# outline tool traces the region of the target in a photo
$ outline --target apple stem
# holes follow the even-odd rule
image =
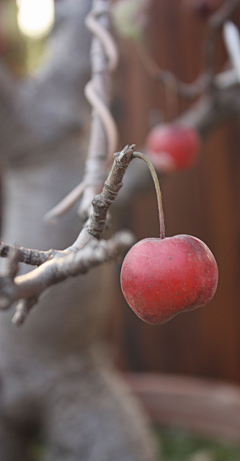
[[[165,226],[163,209],[162,200],[162,196],[161,192],[158,178],[155,170],[153,165],[148,157],[144,154],[143,153],[134,151],[131,157],[143,159],[147,164],[151,173],[155,188],[157,197],[158,208],[159,214],[160,234],[160,239],[164,239],[165,237]]]

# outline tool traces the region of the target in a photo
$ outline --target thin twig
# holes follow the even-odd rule
[[[102,190],[101,194],[95,197],[93,201],[93,211],[86,225],[79,235],[76,241],[69,247],[62,251],[50,250],[46,252],[35,250],[29,250],[24,248],[16,249],[8,245],[1,243],[0,250],[0,256],[5,257],[10,254],[14,255],[8,265],[8,270],[6,274],[0,277],[0,309],[7,309],[14,302],[20,300],[13,320],[15,324],[20,325],[25,319],[31,309],[38,299],[41,293],[47,288],[66,279],[68,276],[74,276],[85,273],[94,267],[116,257],[132,245],[134,240],[132,234],[126,231],[118,232],[113,238],[108,241],[99,241],[105,228],[108,210],[111,205],[117,196],[118,192],[122,186],[122,180],[125,172],[129,164],[132,159],[135,145],[127,146],[120,152],[114,155],[114,160],[112,168]],[[28,273],[20,276],[15,277],[18,267],[19,261],[40,266]]]
[[[205,44],[205,60],[206,72],[209,77],[211,86],[214,85],[214,76],[215,64],[216,52],[215,54],[216,46],[216,40],[218,32],[220,28],[224,23],[226,21],[230,18],[234,11],[240,4],[240,0],[225,0],[222,6],[214,13],[210,17],[208,21],[207,37]]]
[[[118,141],[118,133],[115,121],[114,120],[109,109],[103,101],[101,97],[97,94],[95,90],[93,81],[89,81],[85,88],[85,95],[87,99],[91,105],[93,109],[99,117],[103,125],[108,141],[108,147],[107,151],[106,160],[105,159],[106,164],[111,165],[113,160],[113,154],[116,149]],[[86,177],[85,179],[86,183],[87,181]]]
[[[115,154],[114,158],[114,162],[112,168],[106,181],[105,181],[103,189],[100,195],[95,196],[92,202],[93,207],[93,211],[88,222],[86,226],[87,231],[93,236],[98,239],[99,239],[105,227],[106,223],[108,209],[115,199],[119,191],[122,186],[122,180],[127,167],[132,159],[135,145],[127,146],[119,153]]]
[[[219,29],[223,24],[232,14],[236,8],[240,4],[240,0],[226,0],[224,4],[213,14],[210,17],[208,21],[207,36],[205,46],[205,68],[201,74],[191,83],[185,83],[178,79],[174,73],[168,70],[160,68],[149,52],[145,43],[142,42],[135,45],[143,66],[151,77],[163,83],[167,93],[167,88],[179,95],[185,98],[192,99],[200,95],[205,91],[206,91],[210,84],[216,84],[214,76],[215,62],[215,49],[217,33]],[[177,104],[175,99],[174,105]]]
[[[190,83],[185,83],[178,79],[174,73],[170,71],[165,69],[161,69],[151,55],[145,43],[142,42],[135,45],[140,59],[145,69],[150,76],[154,79],[163,83],[166,91],[170,89],[171,91],[175,91],[177,95],[190,99],[200,95],[207,87],[208,81],[207,75],[201,74],[194,82]],[[177,101],[175,98],[175,106],[177,105]]]
[[[92,107],[92,117],[90,138],[88,154],[85,167],[84,181],[86,185],[81,201],[79,209],[79,215],[84,219],[88,217],[91,210],[91,203],[94,196],[101,190],[109,170],[109,164],[111,164],[113,159],[113,153],[117,150],[118,135],[116,125],[109,109],[109,105],[111,86],[111,74],[117,64],[117,53],[115,44],[108,30],[109,26],[110,18],[109,14],[110,4],[109,0],[104,1],[94,0],[92,10],[86,19],[86,25],[94,35],[92,42],[91,55],[92,76],[91,80],[86,87],[85,93]]]
[[[103,241],[99,242],[93,241],[82,250],[76,253],[72,253],[65,255],[60,258],[54,258],[46,262],[41,266],[26,274],[17,276],[13,282],[10,278],[0,277],[1,294],[0,299],[0,308],[3,309],[9,308],[13,303],[19,300],[31,300],[31,307],[33,307],[33,299],[37,300],[40,295],[48,288],[65,280],[66,278],[79,275],[84,274],[94,267],[100,265],[117,257],[131,247],[134,242],[134,239],[131,233],[127,231],[123,231],[116,234],[112,238],[107,241]]]
[[[101,189],[113,160],[113,153],[117,150],[118,136],[117,127],[109,109],[110,85],[110,73],[114,71],[117,65],[118,59],[117,49],[112,37],[108,30],[109,24],[109,0],[104,1],[94,0],[92,10],[88,15],[85,21],[86,26],[94,35],[91,52],[92,74],[91,81],[85,86],[85,95],[92,107],[92,118],[89,148],[86,163],[84,178],[81,184],[78,186],[57,205],[45,215],[44,219],[50,221],[55,222],[57,218],[64,214],[82,197],[79,213],[84,219],[88,217],[90,212],[92,199]]]
[[[18,302],[16,307],[14,316],[12,318],[12,323],[17,326],[21,326],[25,321],[30,311],[36,304],[38,300],[38,298],[34,296],[27,299],[22,299]]]
[[[113,235],[115,236],[107,241],[92,242],[85,248],[81,251],[69,254],[61,258],[52,260],[45,263],[45,267],[41,266],[28,274],[22,276],[18,276],[12,284],[12,294],[10,299],[11,303],[20,299],[21,301],[17,304],[16,311],[12,320],[15,325],[20,326],[25,320],[30,311],[37,301],[40,294],[47,288],[53,285],[61,282],[68,278],[82,274],[86,274],[90,269],[116,258],[127,251],[134,243],[134,239],[131,233],[127,231],[123,231]]]
[[[235,24],[231,21],[227,21],[224,23],[223,30],[223,35],[226,48],[228,53],[229,59],[234,69],[238,79],[238,82],[240,82],[240,41],[239,30]]]
[[[85,186],[85,184],[86,183],[82,182],[76,186],[68,195],[53,208],[48,212],[44,215],[44,220],[49,222],[56,223],[59,217],[60,217],[66,213],[81,197],[83,193]]]
[[[42,264],[55,255],[55,250],[41,251],[33,249],[27,249],[23,247],[17,248],[13,246],[5,244],[4,242],[0,242],[0,257],[9,257],[9,254],[17,250],[18,258],[18,262],[21,262],[30,265],[38,266]]]

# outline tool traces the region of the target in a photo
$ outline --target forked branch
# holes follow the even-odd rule
[[[204,50],[204,68],[202,72],[192,83],[185,83],[178,79],[174,73],[168,70],[160,68],[149,53],[145,45],[141,43],[137,47],[140,58],[145,68],[151,77],[162,82],[168,90],[175,91],[180,96],[191,99],[199,96],[207,90],[211,85],[219,87],[219,79],[215,77],[215,56],[216,38],[222,25],[230,18],[237,7],[240,6],[240,0],[226,0],[223,4],[216,12],[212,14],[208,20],[207,28],[207,32]]]
[[[117,49],[109,29],[110,19],[109,15],[110,7],[110,0],[93,0],[93,6],[85,21],[86,27],[92,32],[93,37],[90,55],[92,73],[92,77],[85,87],[85,95],[92,108],[92,114],[90,140],[83,181],[72,191],[57,205],[44,216],[46,220],[53,221],[65,213],[81,198],[81,202],[79,211],[79,215],[87,219],[91,210],[91,203],[94,196],[100,191],[109,171],[114,153],[117,149],[118,137],[118,133],[116,125],[109,108],[111,88],[111,73],[115,70],[118,60],[118,54]]]
[[[1,257],[10,256],[6,274],[0,277],[0,309],[7,309],[15,302],[21,300],[17,307],[13,322],[19,325],[23,322],[28,313],[45,289],[62,281],[69,277],[87,273],[91,268],[113,259],[125,252],[135,242],[131,233],[127,231],[118,232],[108,241],[100,240],[103,233],[109,208],[117,196],[118,192],[122,186],[122,180],[125,172],[133,156],[135,145],[126,147],[114,156],[114,163],[102,191],[93,201],[93,211],[85,226],[74,243],[64,251],[50,250],[46,252],[21,248],[17,249],[1,243],[0,252]],[[40,266],[25,275],[16,276],[17,270],[17,262],[23,262]]]

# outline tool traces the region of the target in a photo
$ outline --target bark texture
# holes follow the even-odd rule
[[[109,357],[109,351],[102,344],[105,324],[114,294],[113,266],[93,269],[89,274],[68,280],[54,287],[42,297],[21,329],[17,329],[11,322],[12,310],[0,313],[1,430],[0,441],[0,461],[22,461],[31,459],[28,448],[30,438],[40,433],[44,443],[43,460],[48,461],[113,461],[152,461],[156,458],[145,418],[114,368]],[[57,227],[42,220],[45,214],[81,181],[84,171],[84,163],[87,147],[87,126],[89,122],[89,111],[83,95],[83,88],[89,77],[89,55],[91,36],[85,27],[84,20],[91,6],[91,1],[71,0],[57,0],[56,5],[56,22],[49,45],[48,54],[40,68],[28,80],[15,82],[5,69],[0,68],[0,123],[1,129],[0,148],[4,170],[4,190],[3,239],[10,244],[46,250],[53,248],[61,250],[70,246],[78,235],[81,226],[75,207],[63,218]],[[27,270],[23,265],[21,273]]]

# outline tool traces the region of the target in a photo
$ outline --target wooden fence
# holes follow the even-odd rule
[[[192,234],[205,241],[213,251],[218,262],[220,274],[218,291],[211,304],[194,312],[182,315],[162,326],[151,326],[142,322],[130,311],[120,293],[116,300],[114,336],[119,349],[118,362],[122,368],[135,371],[151,371],[170,372],[225,379],[240,382],[240,202],[240,137],[238,121],[235,121],[216,128],[208,137],[203,146],[200,160],[195,168],[163,178],[162,187],[167,236],[182,233]],[[159,66],[173,71],[182,81],[191,82],[199,73],[203,63],[203,43],[206,30],[206,19],[191,14],[184,9],[180,0],[153,0],[151,8],[150,20],[147,30],[147,39],[149,47]],[[136,143],[139,149],[142,145],[148,130],[149,115],[154,110],[165,110],[161,85],[152,81],[148,76],[142,65],[132,44],[124,43],[122,47],[122,62],[120,68],[118,109],[117,113],[121,131],[121,143]],[[138,239],[149,236],[158,236],[158,224],[155,198],[153,190],[146,196],[140,197],[129,211],[128,224],[136,234]],[[217,51],[217,68],[221,70],[226,58],[226,53],[220,36]],[[235,15],[236,22],[240,23],[240,7]],[[180,102],[180,110],[186,109],[186,102]]]

